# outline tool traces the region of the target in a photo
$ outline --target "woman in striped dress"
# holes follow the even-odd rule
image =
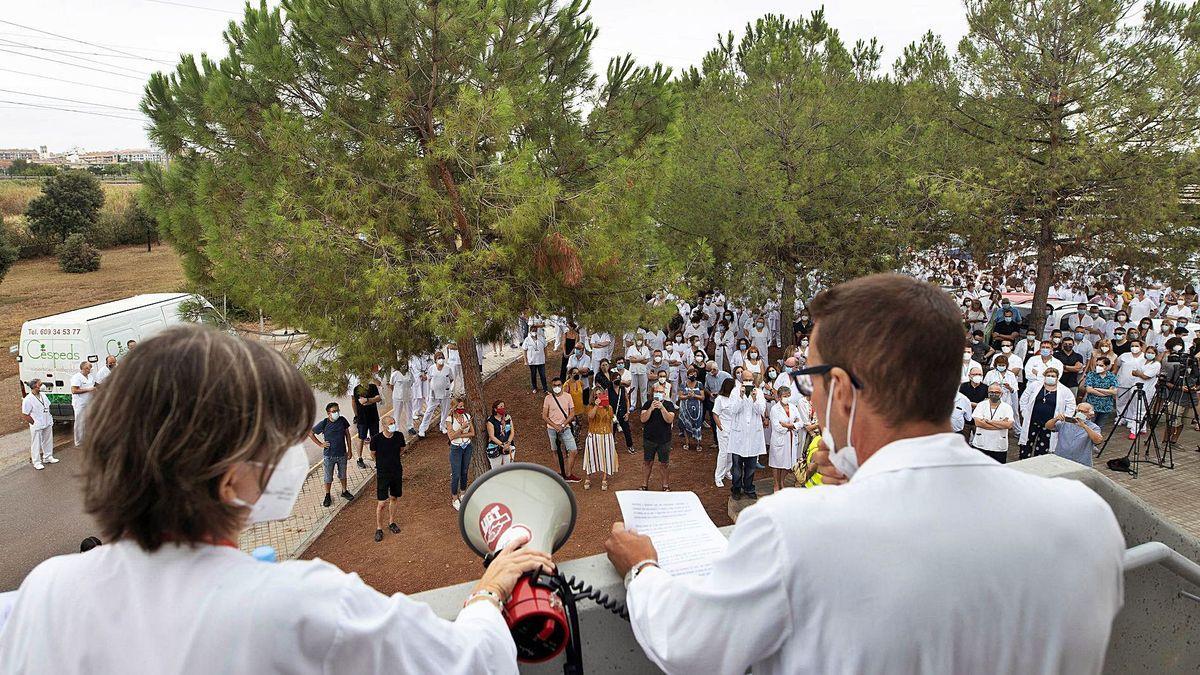
[[[601,490],[608,490],[607,478],[617,472],[618,461],[615,449],[613,429],[614,412],[610,404],[609,396],[606,391],[596,388],[592,394],[592,404],[587,410],[588,430],[584,448],[583,468],[585,473],[584,489],[590,489],[592,475],[597,472],[601,473]]]

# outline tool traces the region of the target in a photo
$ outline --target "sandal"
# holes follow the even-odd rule
[[[585,479],[583,486],[583,489],[588,490],[586,489],[590,489],[590,479]]]
[[[608,487],[607,481],[602,481],[600,490],[601,489],[603,491],[607,491]]]
[[[648,489],[649,488],[645,485],[643,485],[638,488],[639,491],[647,491]]]
[[[662,491],[666,492],[670,492],[671,491],[669,486],[665,485],[662,486]]]

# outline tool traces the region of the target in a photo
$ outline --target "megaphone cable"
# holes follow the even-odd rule
[[[622,602],[612,598],[606,593],[578,580],[573,575],[561,575],[571,589],[576,592],[576,599],[589,599],[624,620],[629,621],[629,616],[627,608]]]

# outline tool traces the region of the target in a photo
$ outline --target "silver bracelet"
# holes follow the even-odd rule
[[[495,606],[497,610],[503,611],[503,602],[499,595],[493,591],[485,589],[480,589],[471,593],[463,603],[464,608],[475,601],[484,600],[491,602]]]

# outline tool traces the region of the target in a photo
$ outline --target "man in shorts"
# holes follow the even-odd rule
[[[325,496],[322,504],[328,508],[332,503],[330,492],[335,469],[338,474],[343,489],[341,494],[348,502],[355,497],[348,491],[346,478],[347,464],[347,452],[350,447],[351,440],[350,423],[340,415],[340,409],[336,401],[326,405],[326,417],[316,424],[310,432],[310,440],[323,447],[323,461]],[[323,438],[318,438],[318,433]]]
[[[357,467],[367,468],[363,458],[364,447],[372,437],[379,433],[380,421],[378,405],[382,398],[378,387],[375,381],[375,373],[370,378],[354,387],[352,402],[355,414],[355,423],[358,439],[358,452]]]
[[[672,440],[672,425],[677,409],[666,397],[665,386],[656,383],[653,387],[650,400],[643,404],[640,417],[643,427],[644,457],[645,478],[640,489],[647,490],[653,467],[656,458],[662,469],[662,489],[669,492],[669,463]]]
[[[400,534],[400,529],[395,522],[394,511],[396,501],[402,494],[403,473],[401,460],[405,446],[405,440],[400,431],[393,415],[386,415],[381,419],[382,427],[381,433],[371,436],[370,447],[377,474],[377,506],[376,519],[377,529],[374,536],[376,542],[382,541],[384,535],[383,528],[383,512],[386,503],[388,514],[388,529],[394,534]]]

